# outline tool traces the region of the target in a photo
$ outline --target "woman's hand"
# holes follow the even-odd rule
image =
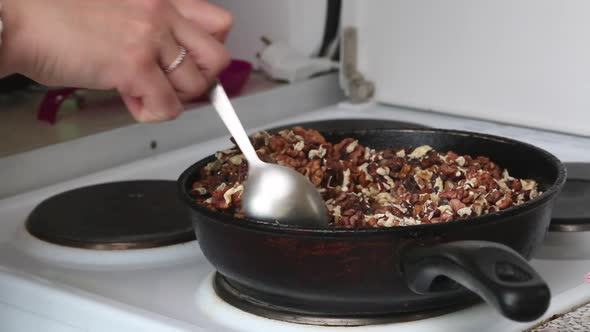
[[[202,0],[1,0],[4,25],[3,41],[0,51],[0,75],[20,73],[48,86],[66,86],[95,89],[118,89],[131,113],[138,121],[147,122],[167,120],[177,117],[183,110],[181,102],[192,99],[204,93],[228,63],[230,58],[222,43],[232,23],[232,18],[229,13]],[[168,67],[179,55],[181,46],[188,50],[189,55],[175,70],[167,75],[162,68]]]

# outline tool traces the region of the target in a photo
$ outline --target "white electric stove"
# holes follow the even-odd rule
[[[180,173],[194,162],[216,151],[231,146],[225,132],[219,132],[219,137],[169,152],[3,199],[0,203],[0,331],[301,331],[523,331],[535,326],[552,315],[566,313],[590,301],[590,285],[585,278],[590,270],[590,232],[551,232],[531,264],[549,284],[552,295],[550,308],[540,320],[529,323],[515,323],[504,318],[486,304],[479,304],[460,311],[428,319],[400,323],[355,327],[327,327],[295,324],[260,317],[242,311],[226,303],[217,296],[212,286],[214,270],[204,257],[196,241],[145,249],[112,250],[88,249],[52,244],[30,235],[25,226],[29,213],[43,200],[68,190],[92,184],[135,179],[159,179],[176,180]],[[501,135],[532,143],[548,150],[565,162],[590,162],[590,138],[562,134],[426,112],[398,108],[369,103],[358,106],[342,103],[270,123],[265,128],[294,123],[330,119],[371,119],[403,121],[431,127],[459,129]],[[250,132],[263,128],[249,128]]]
[[[182,171],[203,157],[230,146],[228,136],[211,109],[191,112],[172,122],[150,126],[133,126],[0,160],[0,256],[0,332],[59,331],[283,331],[481,331],[590,331],[590,310],[575,309],[590,303],[590,227],[578,220],[557,223],[530,263],[549,284],[552,296],[549,310],[536,322],[518,323],[505,319],[484,303],[445,315],[414,321],[356,327],[331,327],[295,324],[264,318],[237,309],[218,297],[213,288],[214,269],[201,253],[196,239],[175,242],[132,249],[125,246],[108,251],[98,245],[72,247],[70,243],[55,244],[32,235],[26,225],[32,211],[47,199],[64,192],[94,184],[126,180],[176,180]],[[423,126],[456,129],[494,134],[528,142],[550,151],[564,162],[590,163],[590,138],[384,105],[399,105],[586,135],[590,135],[588,123],[588,63],[586,2],[575,1],[567,6],[553,1],[488,2],[444,1],[342,1],[342,67],[339,85],[351,99],[362,104],[333,104],[342,99],[336,78],[329,75],[260,95],[241,98],[236,107],[250,132],[282,125],[328,119],[370,119],[403,121]],[[570,188],[565,214],[573,219],[590,220],[589,206],[584,183],[590,184],[590,168],[582,165],[575,170],[582,181]],[[37,219],[39,234],[68,237],[69,228],[56,226],[76,225],[78,234],[101,234],[103,229],[86,227],[89,221],[57,218]],[[547,319],[568,312],[558,323],[537,327]],[[92,208],[111,206],[98,195]],[[84,201],[72,204],[71,210],[84,210]],[[68,204],[52,213],[68,212]],[[147,214],[158,226],[168,226]]]

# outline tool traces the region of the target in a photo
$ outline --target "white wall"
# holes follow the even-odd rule
[[[550,129],[590,136],[590,1],[584,0],[373,0],[347,0],[345,18],[348,24],[359,26],[361,72],[376,82],[376,97],[382,102]]]

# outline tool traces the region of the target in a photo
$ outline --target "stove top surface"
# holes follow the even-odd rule
[[[213,290],[213,268],[206,261],[195,240],[163,247],[126,250],[99,250],[69,247],[41,241],[27,232],[25,224],[30,212],[45,199],[68,190],[99,183],[145,179],[175,180],[181,172],[197,160],[230,146],[228,138],[222,137],[171,152],[51,186],[0,201],[0,323],[8,326],[7,330],[28,330],[19,324],[43,324],[47,331],[111,330],[176,331],[274,331],[344,330],[344,327],[314,327],[262,318],[242,311],[221,300]],[[410,122],[418,125],[476,131],[506,136],[535,144],[552,152],[566,162],[590,162],[590,157],[584,154],[590,147],[590,139],[422,112],[402,110],[376,104],[363,109],[348,105],[335,106],[283,120],[265,127],[270,128],[303,122],[353,118],[357,121],[371,119],[381,124],[386,120]],[[585,280],[590,264],[590,254],[572,259],[537,257],[530,263],[549,284],[553,296],[551,306],[544,319],[590,301],[590,287]],[[517,323],[506,320],[484,303],[455,312],[423,320],[345,329],[387,331],[432,331],[434,325],[443,330],[466,331],[523,331],[536,323]],[[560,236],[570,236],[555,241],[559,246],[550,248],[555,253],[565,250],[564,243],[572,245],[577,241],[590,242],[587,234],[558,232]]]

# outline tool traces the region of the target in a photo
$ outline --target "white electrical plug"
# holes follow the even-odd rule
[[[311,58],[301,53],[284,43],[280,42],[271,42],[264,38],[263,41],[268,45],[258,55],[258,62],[259,68],[273,79],[291,82],[295,82],[307,79],[317,74],[330,71],[339,68],[338,63],[326,58]]]

